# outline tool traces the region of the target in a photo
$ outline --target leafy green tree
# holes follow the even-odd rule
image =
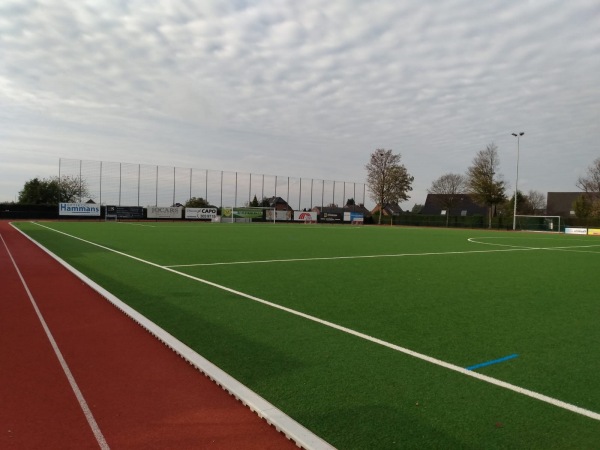
[[[249,206],[254,207],[259,207],[260,205],[259,201],[258,200],[256,195],[254,195],[254,197],[250,203]]]
[[[591,216],[592,212],[592,203],[587,196],[582,194],[574,201],[572,206],[574,211],[577,218],[587,218]]]
[[[38,204],[53,205],[62,202],[78,202],[89,196],[89,191],[84,180],[78,177],[64,176],[60,177],[52,177],[43,179],[35,178],[30,180],[25,183],[23,188],[19,193],[18,203],[23,204]]]
[[[367,173],[367,184],[369,187],[371,198],[382,208],[389,203],[398,203],[403,200],[407,200],[411,197],[406,194],[412,190],[412,183],[414,179],[408,172],[404,165],[400,164],[401,158],[401,154],[393,154],[392,150],[377,149],[371,154],[369,163],[365,166]],[[381,224],[381,212],[377,223]]]
[[[185,204],[184,206],[187,207],[194,208],[198,208],[209,207],[210,205],[207,200],[204,199],[200,197],[199,198],[195,197],[191,197]]]
[[[422,211],[424,205],[423,204],[419,204],[415,203],[412,208],[411,211],[411,213],[418,214]]]
[[[527,201],[527,197],[519,190],[517,190],[517,214],[526,214],[528,209]],[[506,215],[512,217],[514,213],[514,193],[506,203],[505,208],[502,209],[508,214]]]
[[[488,225],[491,229],[492,218],[494,214],[494,208],[506,200],[505,194],[506,184],[501,175],[497,174],[500,162],[497,147],[494,143],[490,143],[484,150],[480,150],[472,161],[472,166],[467,169],[467,187],[474,200],[480,204],[488,207]]]

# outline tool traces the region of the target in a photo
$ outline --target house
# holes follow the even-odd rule
[[[342,209],[346,212],[352,212],[359,213],[363,214],[364,217],[368,217],[372,214],[371,213],[364,205],[365,204],[346,204]]]
[[[444,202],[444,197],[447,197],[451,194],[428,194],[424,205],[420,212],[423,215],[443,215],[447,214],[450,216],[488,216],[488,207],[485,205],[481,205],[475,202],[470,194],[458,194],[458,199],[454,207],[449,211],[443,206]]]
[[[575,212],[573,206],[574,202],[582,195],[588,196],[591,199],[600,197],[600,194],[577,192],[547,192],[547,205],[546,214],[550,216],[575,217]]]
[[[268,207],[273,208],[278,211],[293,211],[293,208],[289,206],[289,205],[283,198],[279,197],[272,197],[267,199],[268,205]]]
[[[372,215],[378,214],[381,210],[383,216],[397,216],[402,214],[403,212],[398,203],[392,202],[385,204],[382,209],[380,205],[381,204],[377,204],[373,210],[369,213]]]

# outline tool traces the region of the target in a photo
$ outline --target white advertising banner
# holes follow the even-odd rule
[[[569,227],[565,228],[565,234],[569,234],[586,235],[588,232],[587,228],[578,228]]]
[[[101,214],[101,210],[100,206],[95,204],[89,203],[59,203],[59,216],[92,216],[99,217]]]
[[[147,206],[147,218],[152,219],[181,219],[182,215],[183,207],[167,207]]]
[[[292,216],[291,211],[283,210],[276,210],[275,213],[275,217],[273,217],[273,212],[275,212],[271,209],[267,209],[266,212],[266,220],[269,221],[284,221],[291,220]]]
[[[185,208],[185,219],[193,219],[212,220],[217,217],[217,208]]]
[[[316,212],[310,211],[294,211],[294,221],[317,221],[318,215]]]
[[[344,212],[344,221],[347,222],[364,222],[364,217],[362,213],[350,212]]]

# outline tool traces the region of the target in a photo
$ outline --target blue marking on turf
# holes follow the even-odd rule
[[[468,370],[474,370],[483,367],[495,364],[519,357],[518,356],[518,354],[512,354],[498,359],[492,360],[474,365],[465,368]]]

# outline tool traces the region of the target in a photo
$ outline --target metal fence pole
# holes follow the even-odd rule
[[[121,202],[122,184],[122,163],[119,163],[119,188],[118,201],[118,205],[121,206]]]
[[[102,174],[103,164],[101,160],[100,165],[100,173],[99,190],[100,188],[99,199],[100,205],[102,205]]]

